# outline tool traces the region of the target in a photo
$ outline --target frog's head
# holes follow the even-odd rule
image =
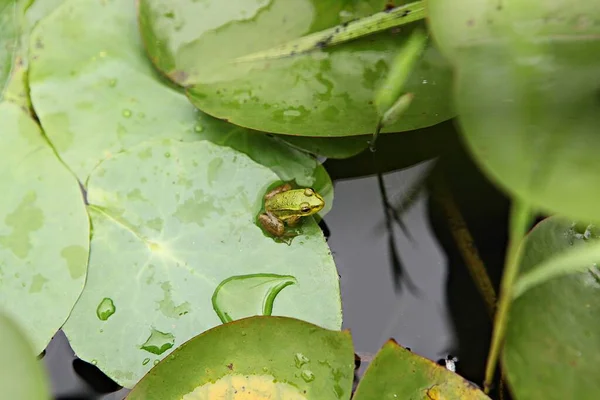
[[[302,216],[308,216],[316,213],[320,211],[324,207],[325,203],[324,198],[311,188],[303,189],[299,204],[299,211]]]

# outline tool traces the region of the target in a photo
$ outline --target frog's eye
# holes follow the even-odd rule
[[[304,202],[300,204],[300,210],[302,213],[306,213],[310,212],[311,209],[309,204],[305,202]]]
[[[310,188],[305,188],[304,193],[305,196],[313,196],[314,194],[314,190]]]

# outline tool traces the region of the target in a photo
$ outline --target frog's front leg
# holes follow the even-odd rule
[[[266,230],[273,235],[277,237],[281,237],[284,235],[285,229],[284,223],[271,213],[267,212],[259,215],[259,221],[262,227]]]
[[[265,194],[264,199],[267,200],[276,195],[277,194],[287,191],[292,189],[292,186],[288,183],[287,183],[277,187]]]
[[[293,216],[291,217],[290,217],[285,221],[288,226],[293,227],[298,224],[298,223],[301,219],[301,216]]]

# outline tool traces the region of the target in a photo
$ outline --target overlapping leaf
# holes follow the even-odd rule
[[[597,300],[600,293],[600,272],[596,264],[590,263],[587,270],[553,278],[529,289],[516,299],[511,308],[503,357],[510,386],[517,399],[522,400],[543,398],[548,400],[569,398],[593,399],[600,390],[600,384],[597,379],[598,366],[600,362],[600,342],[597,333],[600,328],[600,306]],[[589,242],[598,243],[598,230],[591,226],[587,228],[577,226],[566,220],[553,217],[538,224],[527,237],[521,268],[522,275],[541,267],[543,262],[574,247],[590,246]]]
[[[408,36],[410,28],[397,32],[386,32],[332,47],[275,59],[262,59],[246,62],[236,62],[237,58],[273,47],[299,37],[384,10],[386,3],[380,0],[353,2],[298,0],[278,0],[251,2],[239,1],[225,5],[219,1],[196,2],[192,0],[141,0],[139,4],[140,26],[147,50],[154,63],[172,80],[182,85],[192,85],[188,91],[189,98],[203,111],[242,126],[269,132],[309,136],[342,136],[372,134],[379,118],[373,102],[376,88],[382,84],[393,56]],[[386,132],[411,130],[435,124],[454,116],[449,101],[450,69],[433,47],[429,47],[407,83],[406,90],[415,94],[414,102],[400,121],[385,128]]]

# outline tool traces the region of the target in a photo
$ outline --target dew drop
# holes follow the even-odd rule
[[[294,358],[296,367],[299,368],[310,361],[310,359],[301,353],[296,353]]]
[[[99,304],[97,307],[96,312],[97,316],[100,320],[104,321],[108,320],[108,318],[114,314],[116,310],[116,308],[112,299],[108,298],[105,297]]]
[[[115,87],[117,83],[117,79],[113,78],[114,79],[110,79],[108,82],[109,87]]]
[[[171,333],[165,333],[152,328],[151,334],[143,345],[141,345],[141,349],[145,350],[151,353],[159,355],[163,353],[172,347],[173,348],[175,336]]]
[[[159,361],[157,358],[153,363],[153,365],[157,365],[159,362]]]
[[[146,358],[142,361],[142,365],[144,365],[148,364],[148,363],[150,360],[150,358]]]
[[[97,360],[95,359],[94,358],[91,362],[92,365],[96,366],[97,364]]]
[[[306,382],[310,382],[314,380],[315,378],[315,376],[313,372],[309,370],[303,370],[301,373],[301,375],[302,379]]]
[[[170,158],[171,156],[170,152],[165,152],[164,154],[165,158]]]
[[[194,131],[198,133],[202,132],[204,129],[204,127],[202,125],[198,124],[196,124],[194,128]]]
[[[125,110],[122,110],[122,113],[123,117],[127,118],[131,117],[132,113],[131,110],[127,109],[123,109]]]

